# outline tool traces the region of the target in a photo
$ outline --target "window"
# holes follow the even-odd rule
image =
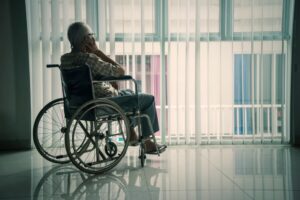
[[[220,0],[199,0],[199,6],[198,13],[196,13],[197,0],[184,1],[178,0],[169,0],[168,9],[169,14],[168,17],[168,28],[170,33],[183,34],[187,32],[195,34],[195,26],[197,14],[199,15],[200,33],[219,33],[220,29],[219,30],[220,24]]]
[[[60,55],[70,51],[66,33],[69,24],[75,21],[83,21],[88,23],[96,33],[99,46],[103,51],[125,67],[127,73],[137,79],[140,91],[153,94],[156,98],[157,111],[161,118],[161,139],[172,144],[192,144],[232,142],[237,138],[252,141],[289,141],[289,123],[284,121],[289,114],[289,96],[285,89],[289,76],[290,43],[291,37],[290,29],[293,7],[292,0],[55,0],[26,0],[28,19],[31,64],[33,119],[44,103],[60,96],[59,74],[55,72],[51,73],[40,67],[50,63],[59,63]]]
[[[281,105],[282,101],[283,77],[283,55],[279,54],[265,54],[261,55],[257,54],[251,55],[252,54],[234,54],[234,102],[235,108],[234,119],[235,135],[252,134],[257,134],[261,131],[264,133],[271,133],[275,128],[277,133],[282,131],[282,109]],[[262,127],[259,127],[259,119],[261,118]],[[252,55],[254,57],[252,62]]]
[[[107,34],[109,35],[110,31],[110,27],[114,27],[114,32],[118,34],[125,34],[140,33],[141,31],[142,20],[141,17],[142,7],[141,3],[143,3],[143,23],[145,28],[144,33],[149,34],[154,34],[156,30],[155,23],[156,19],[155,10],[155,0],[114,0],[114,5],[110,10],[108,2],[107,7]],[[112,26],[109,25],[110,19],[113,16]],[[113,13],[112,11],[113,8]]]

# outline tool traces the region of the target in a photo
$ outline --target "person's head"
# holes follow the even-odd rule
[[[80,50],[82,49],[82,45],[84,45],[85,41],[93,35],[92,29],[86,24],[82,22],[74,22],[69,26],[67,34],[72,49]]]

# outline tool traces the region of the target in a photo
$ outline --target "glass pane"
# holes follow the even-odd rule
[[[261,74],[262,89],[263,101],[264,104],[271,104],[271,90],[272,72],[272,55],[268,54],[270,55],[263,55],[261,59],[262,59]]]
[[[277,55],[276,56],[276,103],[279,104],[283,103],[283,89],[284,81],[283,83],[284,67],[284,55],[280,54],[279,54]]]
[[[233,0],[234,20],[233,18],[234,28],[234,32],[281,32],[282,28],[281,29],[282,19],[282,12],[283,0]]]
[[[191,33],[195,33],[196,11],[196,0],[189,0],[185,1],[179,0],[169,0],[168,9],[169,17],[168,21],[169,25],[169,31],[172,33],[184,33],[188,32]],[[200,32],[204,33],[209,32],[219,32],[220,18],[220,0],[209,0],[211,1],[203,0],[199,0],[200,2],[199,8],[198,12],[200,13]]]
[[[115,33],[141,33],[141,25],[142,21],[141,12],[141,0],[114,0],[113,7],[114,18],[113,25]],[[143,0],[144,9],[143,10],[144,20],[143,25],[144,23],[144,33],[155,33],[155,0]],[[109,20],[110,16],[108,13],[107,18],[107,33],[109,33]]]
[[[251,102],[251,55],[249,54],[243,54],[245,55],[238,54],[240,55],[235,55],[234,70],[235,74],[234,78],[234,82],[235,94],[234,93],[235,104],[250,104]]]

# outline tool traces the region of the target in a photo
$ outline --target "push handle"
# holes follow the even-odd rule
[[[58,67],[59,69],[59,65],[57,64],[47,64],[46,67],[49,68],[53,68]]]

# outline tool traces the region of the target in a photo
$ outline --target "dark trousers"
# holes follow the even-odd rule
[[[155,104],[154,96],[147,94],[139,94],[138,97],[139,109],[140,107],[141,114],[145,114],[149,116],[150,120],[150,122],[151,126],[152,124],[153,132],[151,130],[148,123],[146,118],[142,117],[141,120],[141,124],[142,134],[145,138],[152,134],[158,131],[159,127]],[[137,109],[137,100],[136,95],[128,95],[124,96],[118,96],[109,98],[119,105],[124,111],[125,112],[131,112]],[[130,123],[133,127],[137,125],[137,119],[130,117]]]

